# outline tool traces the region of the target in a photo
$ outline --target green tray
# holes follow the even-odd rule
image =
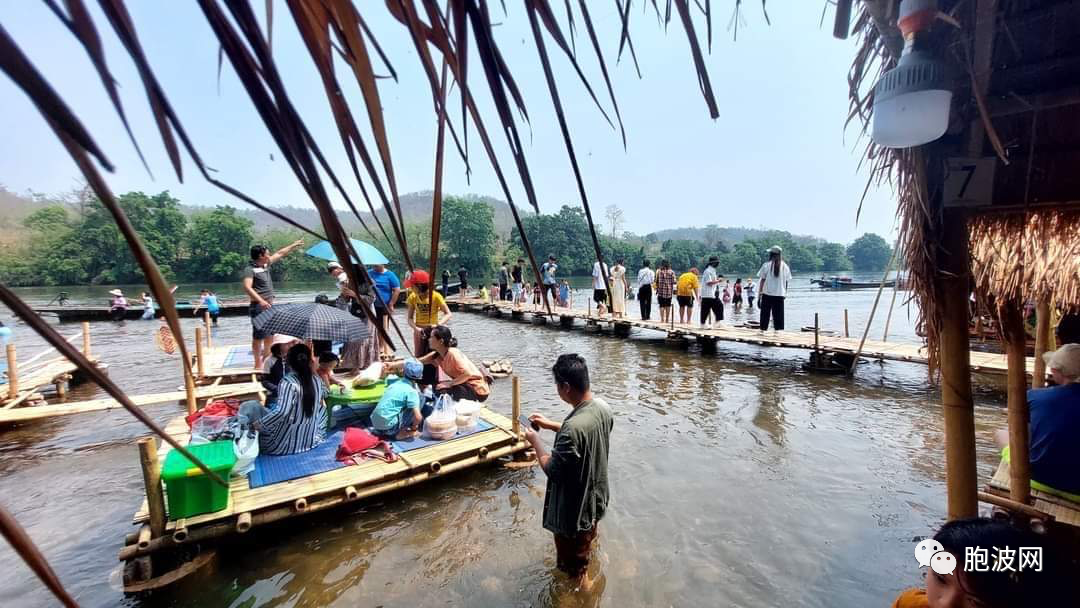
[[[345,389],[344,392],[336,388],[327,393],[325,400],[328,405],[341,405],[363,403],[374,403],[379,401],[386,388],[386,382],[384,380],[366,387]]]

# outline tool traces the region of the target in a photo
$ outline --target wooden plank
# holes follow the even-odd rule
[[[0,424],[43,418],[114,409],[122,407],[119,402],[110,398],[106,398],[73,403],[27,407],[0,411]],[[261,384],[254,383],[199,387],[196,391],[196,398],[231,396],[256,393],[262,389]],[[184,399],[186,395],[184,390],[171,392],[130,397],[136,406],[144,406],[163,403],[176,402]]]

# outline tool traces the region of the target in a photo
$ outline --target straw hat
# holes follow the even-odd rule
[[[108,292],[110,295],[117,296],[122,296],[123,294],[121,290],[119,289],[114,289]]]
[[[767,250],[767,252],[771,254],[774,253],[782,253],[782,249],[779,245],[774,245]]]
[[[1056,370],[1071,381],[1075,381],[1080,380],[1080,344],[1066,344],[1055,351],[1044,353],[1043,358],[1048,368],[1052,370]]]

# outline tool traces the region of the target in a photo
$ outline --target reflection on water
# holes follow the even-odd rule
[[[941,411],[922,367],[896,363],[862,365],[854,379],[812,376],[800,371],[804,353],[722,343],[714,355],[666,346],[660,333],[643,333],[626,340],[460,314],[452,321],[464,349],[476,359],[511,358],[521,379],[524,409],[560,418],[569,411],[556,397],[549,369],[557,354],[577,351],[590,362],[594,390],[613,406],[616,420],[611,442],[612,501],[596,549],[597,586],[591,596],[579,598],[556,571],[551,535],[540,528],[545,478],[540,470],[491,467],[468,471],[340,510],[262,527],[222,547],[215,565],[164,592],[141,598],[123,598],[108,580],[117,567],[116,554],[142,493],[134,441],[146,432],[124,412],[111,411],[26,424],[0,432],[0,497],[43,549],[66,584],[86,606],[437,606],[658,606],[698,604],[844,606],[887,605],[901,588],[919,583],[909,539],[933,532],[945,516]],[[94,347],[121,386],[135,394],[177,389],[180,361],[157,351],[151,338],[156,322],[94,323]],[[47,593],[5,544],[0,551],[0,571],[15,573],[0,581],[0,606],[52,605]],[[988,476],[996,462],[990,433],[1006,423],[999,391],[981,389],[976,417],[981,475]],[[224,317],[213,338],[219,343],[242,343],[250,336],[248,320]],[[499,380],[492,407],[509,415],[509,380]],[[160,424],[184,411],[179,403],[147,409]],[[20,352],[34,353],[41,341],[16,328]],[[98,396],[96,387],[79,387],[72,399]]]

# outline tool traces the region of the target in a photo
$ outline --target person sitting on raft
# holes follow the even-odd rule
[[[317,373],[327,387],[336,385],[344,387],[344,382],[336,377],[333,373],[334,369],[340,363],[340,357],[331,351],[324,351],[318,355],[318,366]]]
[[[431,330],[427,343],[433,352],[419,358],[420,363],[433,363],[452,379],[447,385],[436,385],[435,392],[439,394],[448,394],[455,400],[470,400],[484,402],[490,394],[490,390],[480,370],[457,346],[457,342],[448,326],[437,326]],[[428,373],[429,380],[434,380],[435,373]]]
[[[1075,466],[1080,460],[1080,405],[1080,344],[1066,344],[1057,350],[1042,355],[1056,386],[1028,390],[1027,395],[1030,420],[1029,432],[1030,440],[1029,456],[1032,488],[1080,502],[1080,473]],[[1008,431],[1000,430],[995,433],[995,440],[1002,449],[1002,459],[1009,461]]]
[[[260,454],[280,455],[293,454],[307,451],[321,444],[325,438],[325,421],[327,413],[324,401],[326,388],[316,372],[310,349],[304,344],[296,344],[289,349],[286,358],[288,370],[278,387],[278,406],[272,411],[264,412],[259,416],[248,418],[257,421],[260,429],[259,442]]]
[[[421,408],[421,398],[416,383],[422,378],[424,368],[423,364],[415,360],[404,361],[403,370],[404,378],[389,382],[378,403],[371,415],[372,429],[375,434],[385,439],[398,440],[411,438],[417,435],[425,417],[424,409],[430,408]]]

